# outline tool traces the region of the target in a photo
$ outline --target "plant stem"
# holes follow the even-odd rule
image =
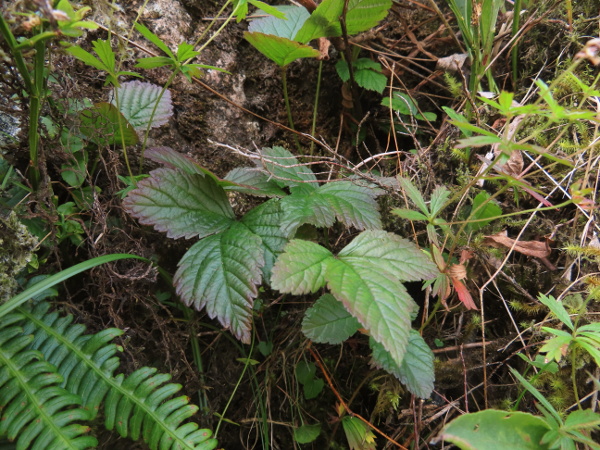
[[[317,82],[315,98],[313,112],[312,124],[311,129],[311,135],[314,137],[316,130],[316,124],[318,111],[318,107],[320,91],[322,75],[322,71],[323,61],[320,59],[319,64]],[[311,141],[309,154],[312,156],[314,151],[315,143],[314,141]]]
[[[216,440],[221,425],[227,411],[236,393],[247,370],[250,365],[250,361],[249,359],[253,352],[254,345],[255,341],[254,336],[254,332],[253,334],[252,341],[249,356],[246,357],[246,361],[243,368],[242,372],[239,377],[232,393],[229,398],[227,403],[219,417],[219,422],[218,422],[214,432],[214,437]]]
[[[518,46],[519,40],[516,40],[512,49],[511,54],[512,73],[513,81],[513,87],[517,88],[516,87],[518,74]],[[516,35],[519,29],[520,23],[520,16],[522,5],[522,0],[515,0],[513,10],[513,17],[512,36]]]
[[[287,66],[281,66],[281,74],[283,91],[286,110],[288,118],[288,122],[291,129],[295,131],[295,128],[293,120],[292,113],[289,100],[287,84]],[[293,136],[297,148],[300,153],[301,151],[301,147],[298,138],[295,133]]]

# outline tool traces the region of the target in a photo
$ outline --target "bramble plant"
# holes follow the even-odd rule
[[[279,291],[299,295],[315,292],[327,284],[332,294],[317,301],[308,312],[303,328],[307,336],[317,342],[340,343],[358,331],[359,323],[372,337],[371,345],[376,363],[395,375],[416,395],[428,397],[433,387],[433,355],[417,332],[411,332],[410,321],[417,308],[400,281],[414,281],[436,277],[436,267],[413,243],[382,230],[375,198],[382,193],[379,189],[358,181],[336,181],[320,184],[308,166],[299,164],[296,158],[282,147],[266,148],[260,152],[261,169],[236,169],[221,180],[189,158],[164,147],[148,150],[148,158],[167,166],[150,172],[150,177],[139,182],[137,189],[130,191],[124,202],[125,208],[143,224],[151,225],[173,238],[196,236],[200,238],[182,258],[174,278],[176,289],[183,302],[199,310],[204,309],[243,342],[250,343],[253,301],[263,280]],[[309,241],[290,239],[301,225],[308,224],[318,227],[331,227],[336,219],[345,225],[365,230],[335,256],[328,249]],[[226,196],[226,190],[238,190],[272,198],[237,219]]]

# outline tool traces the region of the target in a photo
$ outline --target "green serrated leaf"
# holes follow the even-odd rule
[[[128,146],[137,144],[139,139],[137,134],[132,126],[118,109],[109,103],[102,102],[96,104],[90,108],[82,110],[79,114],[79,118],[81,123],[80,128],[81,133],[98,146],[123,145]]]
[[[408,389],[413,394],[422,398],[428,398],[433,390],[435,377],[434,370],[434,354],[417,331],[411,329],[408,346],[403,360],[400,365],[396,364],[389,353],[383,346],[371,338],[370,345],[373,352],[373,359],[376,365],[382,368],[397,377]]]
[[[355,71],[355,80],[358,85],[363,88],[369,90],[377,92],[382,94],[385,89],[387,85],[387,77],[383,74],[379,72],[369,69],[363,69]]]
[[[585,410],[576,410],[570,413],[567,417],[563,429],[568,430],[596,429],[600,428],[600,414],[589,409]]]
[[[141,34],[149,41],[155,45],[168,56],[173,61],[175,60],[175,56],[166,44],[155,34],[142,24],[137,21],[134,25],[135,29]]]
[[[285,214],[281,225],[292,230],[305,223],[309,223],[318,227],[328,227],[333,225],[335,218],[346,225],[355,227],[359,229],[374,229],[381,228],[380,216],[378,210],[378,205],[375,199],[383,191],[373,188],[359,185],[349,181],[331,182],[321,186],[308,195],[295,193],[283,199],[282,203]]]
[[[233,335],[245,343],[250,343],[253,301],[257,294],[257,286],[261,281],[261,269],[264,263],[262,240],[242,224],[234,223],[230,228],[223,232],[203,239],[192,246],[179,262],[179,267],[174,277],[174,285],[183,302],[199,310],[205,308],[210,318],[217,318],[224,327],[229,328]]]
[[[272,8],[286,15],[286,19],[277,18],[273,16],[252,20],[248,27],[248,32],[256,32],[288,39],[293,40],[296,34],[310,15],[308,11],[303,6],[284,5],[280,5]]]
[[[568,313],[562,304],[556,300],[553,296],[547,296],[543,294],[539,294],[538,299],[541,303],[548,307],[553,314],[564,324],[570,328],[568,329],[574,330],[574,327]]]
[[[284,197],[281,202],[284,213],[282,220],[281,226],[292,233],[300,226],[307,223],[318,227],[331,227],[335,221],[335,213],[328,201],[324,196],[318,195],[313,193],[308,195],[293,193],[292,195]]]
[[[490,409],[479,412],[462,415],[445,426],[438,438],[452,443],[464,450],[493,450],[497,449],[530,450],[540,450],[549,448],[540,443],[545,433],[549,430],[549,426],[542,418],[521,412],[509,412]]]
[[[324,0],[318,6],[311,16],[297,34],[295,39],[300,42],[307,43],[312,40],[321,37],[326,37],[341,36],[342,28],[341,30],[340,18],[343,14],[345,1],[337,0]],[[371,29],[384,19],[388,11],[392,4],[391,0],[348,0],[345,20],[347,35],[353,35]]]
[[[354,334],[360,327],[359,322],[344,308],[343,304],[330,294],[324,294],[306,311],[304,319],[302,323],[302,330],[306,337],[317,343],[340,344]]]
[[[425,279],[433,279],[438,275],[439,271],[431,259],[413,243],[395,234],[379,230],[368,230],[361,233],[338,254],[339,258],[350,263],[356,261],[363,265],[369,263],[374,271],[384,271],[392,277],[401,281],[417,281]]]
[[[144,225],[152,225],[156,230],[167,233],[167,237],[178,238],[182,237],[189,238],[194,236],[203,237],[223,231],[231,225],[235,216],[224,191],[212,178],[196,174],[189,174],[176,170],[162,168],[152,171],[149,177],[139,182],[137,188],[129,193],[123,203],[126,210]]]
[[[285,197],[287,194],[279,186],[275,181],[267,176],[264,171],[258,168],[236,168],[229,172],[224,179],[234,182],[237,185],[228,187],[225,189],[263,197]]]
[[[65,50],[76,58],[88,65],[102,71],[110,71],[110,69],[101,61],[90,53],[83,49],[79,46],[71,46]]]
[[[171,66],[174,64],[173,60],[167,57],[160,56],[158,57],[153,57],[139,58],[135,66],[137,68],[146,69],[150,69],[167,66]]]
[[[435,216],[441,211],[451,194],[451,192],[444,186],[439,186],[431,193],[430,203],[429,207],[432,215]]]
[[[319,51],[309,46],[284,38],[262,33],[254,32],[255,33],[244,32],[245,39],[261,53],[281,67],[285,67],[296,60],[302,58],[313,58],[319,56]]]
[[[281,6],[272,6],[259,0],[248,0],[248,3],[256,7],[266,13],[275,17],[279,19],[285,20],[287,18],[285,13],[280,10]],[[286,6],[288,5],[283,5]]]
[[[313,425],[303,425],[299,427],[294,429],[294,439],[297,443],[302,444],[307,444],[312,442],[317,439],[321,431],[321,424],[315,424]]]
[[[264,263],[262,270],[264,279],[269,280],[271,277],[271,272],[276,259],[283,250],[288,241],[290,236],[288,232],[280,226],[283,213],[281,209],[280,201],[275,198],[264,203],[253,209],[243,216],[240,222],[256,235],[261,238],[264,251]]]
[[[496,217],[502,214],[502,210],[494,200],[490,200],[490,195],[486,192],[480,192],[473,200],[473,204],[471,210],[472,211],[469,217],[469,220],[478,220]],[[477,231],[489,224],[492,220],[486,220],[484,221],[480,221],[469,223],[467,226],[468,231],[473,232]]]
[[[99,58],[107,69],[108,72],[111,73],[115,72],[116,59],[109,40],[103,40],[99,39],[92,42],[92,45]]]
[[[160,86],[137,80],[121,83],[112,96],[112,103],[119,108],[121,112],[136,130],[144,130],[148,128],[154,128],[166,124],[173,113],[173,109],[171,101],[171,93],[167,88],[164,92]]]
[[[432,215],[426,203],[418,189],[414,186],[410,180],[398,176],[398,181],[401,187],[409,198],[419,209],[426,217],[431,217]]]
[[[315,191],[318,187],[317,179],[309,166],[300,164],[296,157],[283,147],[275,146],[271,148],[267,147],[262,149],[260,153],[262,158],[261,163],[268,175],[275,178],[277,183],[282,187],[291,187],[296,188],[295,192],[301,194],[309,194]]]
[[[368,262],[363,262],[358,258],[350,259],[340,258],[327,261],[326,277],[329,288],[334,296],[343,303],[345,307],[369,332],[374,339],[382,344],[390,353],[397,364],[401,364],[408,343],[410,326],[410,316],[416,305],[401,283],[392,277],[386,272]]]
[[[421,213],[417,211],[406,209],[393,209],[391,212],[396,215],[404,219],[416,221],[428,221],[427,217]]]
[[[317,244],[308,241],[298,240],[292,240],[284,249],[284,253],[280,255],[275,264],[272,271],[271,284],[273,288],[285,293],[291,293],[295,295],[305,294],[311,292],[315,292],[325,284],[325,271],[327,262],[331,260],[334,256],[328,250]]]

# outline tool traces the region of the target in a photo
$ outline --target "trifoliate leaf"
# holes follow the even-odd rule
[[[282,187],[293,187],[297,193],[306,194],[314,192],[318,186],[317,179],[309,166],[300,164],[296,157],[283,147],[276,146],[271,148],[263,148],[260,153],[262,158],[261,163],[264,168],[269,175],[275,178],[276,182]]]
[[[135,80],[122,83],[112,95],[111,103],[118,107],[121,112],[136,130],[143,130],[160,126],[166,124],[173,114],[173,110],[171,100],[171,94],[168,89],[164,90],[159,86],[149,83]]]
[[[395,234],[379,230],[368,230],[359,235],[339,253],[339,257],[347,261],[359,261],[363,264],[368,261],[375,270],[381,270],[385,271],[395,278],[401,281],[416,281],[424,279],[432,279],[436,277],[439,271],[431,259],[411,242]]]
[[[129,192],[123,204],[127,211],[145,225],[152,225],[156,230],[167,233],[168,237],[174,238],[198,236],[203,237],[225,230],[231,225],[235,216],[224,191],[212,178],[196,174],[189,174],[176,170],[161,168],[151,172],[149,177],[139,182],[137,188]]]
[[[319,56],[319,51],[309,46],[284,38],[262,33],[254,32],[255,33],[244,32],[245,39],[260,52],[279,66],[284,67],[298,59],[303,58],[313,58]]]
[[[281,210],[280,201],[275,198],[264,203],[253,209],[243,216],[240,222],[251,230],[255,234],[261,238],[264,251],[264,265],[262,268],[264,279],[269,280],[271,277],[271,271],[278,255],[282,252],[290,237],[288,233],[280,227],[281,219],[283,214]]]
[[[248,27],[248,32],[257,32],[269,35],[272,35],[293,40],[296,34],[310,15],[308,11],[303,6],[283,5],[274,7],[279,11],[285,14],[286,19],[281,19],[271,16],[252,20]]]
[[[306,337],[317,343],[340,344],[354,334],[359,329],[360,325],[358,321],[344,308],[343,304],[330,294],[324,294],[316,301],[314,305],[307,310],[302,325],[302,330]]]
[[[387,350],[380,344],[371,338],[370,345],[373,352],[373,360],[376,366],[378,366],[397,377],[408,389],[413,394],[422,398],[428,398],[433,390],[435,374],[434,373],[434,354],[417,331],[411,330],[407,349],[401,364],[399,365],[395,362]]]
[[[223,232],[203,239],[192,246],[181,260],[174,278],[177,293],[185,304],[199,310],[205,308],[210,318],[217,318],[224,327],[231,329],[232,334],[245,343],[250,343],[252,311],[253,300],[257,295],[257,286],[261,281],[261,268],[264,264],[262,243],[261,238],[253,233],[245,226],[235,222],[230,228]]]
[[[351,258],[347,262],[345,257],[327,260],[326,276],[329,288],[334,296],[343,303],[345,307],[369,332],[372,337],[383,345],[389,352],[398,365],[402,362],[409,339],[410,323],[410,316],[416,305],[402,284],[380,268],[381,264],[375,266],[369,262],[363,262],[358,258]]]
[[[263,170],[259,168],[236,168],[229,172],[224,179],[234,182],[237,185],[228,187],[225,189],[263,197],[283,197],[287,195],[272,178],[265,174]]]
[[[275,264],[272,271],[271,284],[273,288],[285,293],[291,293],[295,295],[299,295],[317,291],[321,287],[325,284],[325,270],[327,262],[333,259],[333,255],[325,248],[317,244],[308,241],[298,240],[292,240],[284,249],[284,253],[280,255]]]

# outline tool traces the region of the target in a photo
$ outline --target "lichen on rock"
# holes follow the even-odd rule
[[[39,241],[30,233],[26,226],[19,221],[16,213],[12,210],[6,219],[0,215],[0,302],[4,302],[10,298],[15,294],[17,287],[17,283],[16,278],[20,271],[26,267],[33,259],[33,251]]]

